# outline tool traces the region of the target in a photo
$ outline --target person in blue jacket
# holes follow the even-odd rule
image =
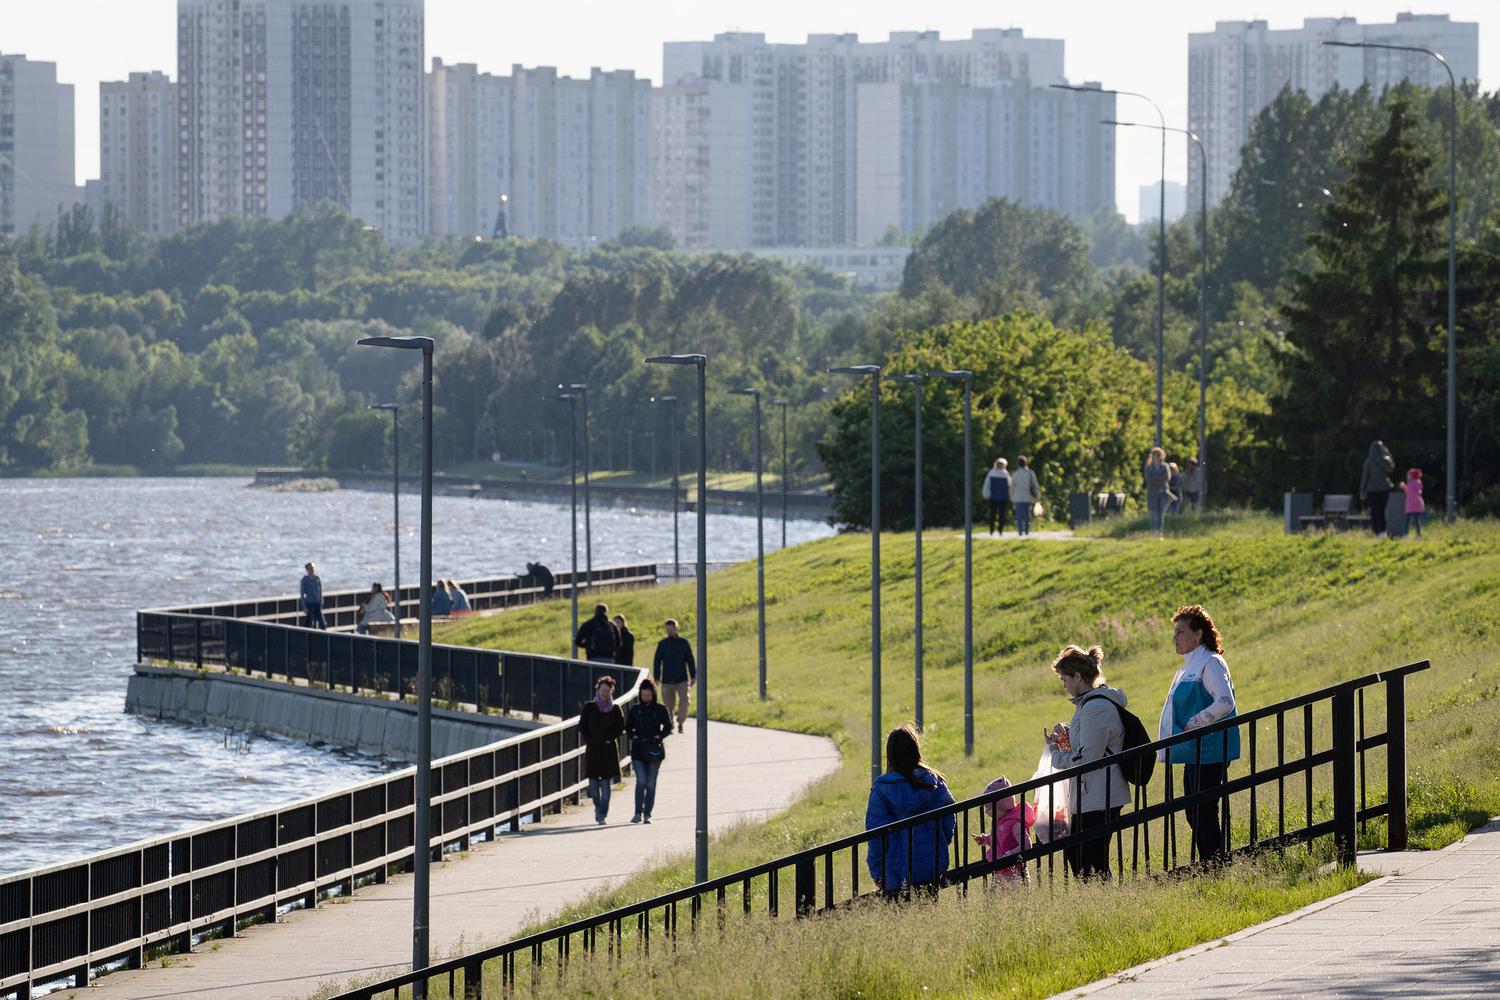
[[[865,828],[870,830],[955,803],[942,774],[923,761],[917,729],[909,722],[889,733],[886,744],[887,771],[874,782],[870,792]],[[867,865],[872,877],[886,895],[893,896],[911,888],[935,883],[949,867],[949,847],[955,835],[956,819],[950,814],[872,839],[867,845]]]
[[[309,628],[326,629],[327,627],[322,608],[323,598],[321,580],[313,563],[309,562],[305,566],[305,574],[300,583],[300,598]]]
[[[453,602],[447,588],[447,581],[440,579],[431,588],[431,614],[435,617],[450,615],[453,609]]]

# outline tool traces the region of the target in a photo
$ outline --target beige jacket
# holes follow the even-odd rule
[[[1036,474],[1028,467],[1015,469],[1011,474],[1011,498],[1013,502],[1024,501],[1035,503],[1040,500],[1039,483]]]

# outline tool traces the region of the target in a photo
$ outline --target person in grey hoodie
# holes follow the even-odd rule
[[[1387,500],[1392,486],[1389,476],[1394,472],[1395,464],[1392,456],[1381,440],[1375,440],[1370,446],[1362,468],[1360,483],[1360,497],[1367,502],[1370,516],[1372,531],[1377,538],[1387,533],[1386,515]]]
[[[1062,650],[1052,665],[1075,709],[1071,723],[1055,725],[1051,731],[1044,731],[1055,769],[1067,769],[1122,751],[1126,731],[1118,709],[1127,706],[1125,692],[1107,685],[1102,670],[1103,652],[1097,645],[1087,650],[1071,644]],[[1072,809],[1071,832],[1077,834],[1117,818],[1132,796],[1123,773],[1117,764],[1084,774],[1076,780],[1070,804]],[[1110,837],[1102,835],[1068,850],[1067,861],[1077,877],[1111,878],[1109,859]]]

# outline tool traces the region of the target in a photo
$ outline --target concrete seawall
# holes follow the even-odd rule
[[[148,718],[276,734],[314,744],[323,744],[403,761],[416,759],[416,705],[238,676],[140,665],[128,683],[125,711]],[[473,749],[537,728],[541,724],[515,718],[481,716],[433,708],[432,749],[434,759]]]

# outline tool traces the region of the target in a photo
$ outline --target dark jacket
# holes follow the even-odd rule
[[[433,584],[431,588],[431,615],[436,616],[445,616],[450,614],[452,610],[452,600],[446,589]]]
[[[588,657],[600,656],[613,658],[616,654],[619,642],[618,628],[605,616],[596,615],[581,625],[575,640],[575,646],[584,648]]]
[[[887,891],[934,881],[948,869],[949,848],[955,833],[956,821],[951,814],[939,819],[871,840],[867,846],[867,864],[872,877]],[[914,774],[923,787],[915,788],[900,773],[888,772],[877,778],[870,792],[865,828],[869,830],[954,803],[954,799],[943,781],[920,767]],[[908,867],[908,838],[910,842],[910,871]]]
[[[310,576],[305,574],[301,579],[300,592],[300,597],[304,607],[322,604],[322,586],[320,577],[314,575]]]
[[[543,590],[544,596],[550,596],[555,586],[555,578],[549,568],[542,564],[528,564],[528,573]]]
[[[666,637],[659,641],[653,659],[653,677],[658,683],[673,684],[696,681],[696,666],[691,645],[685,637],[679,635],[674,637]]]
[[[621,778],[618,753],[618,739],[624,729],[624,717],[619,705],[613,706],[608,713],[601,712],[594,700],[583,703],[579,725],[585,741],[585,766],[587,778],[608,778],[617,782]]]
[[[657,700],[650,703],[638,702],[631,707],[626,724],[626,732],[630,739],[630,752],[633,760],[660,761],[665,757],[663,741],[672,731],[672,719],[666,707]]]
[[[618,637],[618,644],[615,655],[615,663],[622,665],[633,665],[635,640],[635,636],[629,629],[616,626]]]

